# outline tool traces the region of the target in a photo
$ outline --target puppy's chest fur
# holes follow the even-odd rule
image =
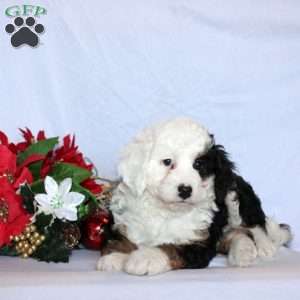
[[[196,241],[205,241],[208,237],[208,229],[213,220],[214,213],[217,209],[214,202],[214,196],[210,197],[206,202],[193,208],[188,210],[185,208],[173,210],[168,209],[162,206],[158,207],[156,202],[152,199],[150,195],[146,195],[144,199],[136,199],[132,196],[129,196],[128,191],[124,192],[125,187],[120,186],[116,192],[111,203],[111,210],[114,217],[115,225],[129,240],[137,245],[154,246],[165,244],[187,244]]]

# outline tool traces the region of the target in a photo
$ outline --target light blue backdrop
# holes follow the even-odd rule
[[[82,150],[96,163],[101,176],[114,178],[116,174],[116,164],[119,151],[141,128],[156,121],[180,115],[190,116],[205,124],[215,135],[217,142],[224,144],[238,165],[241,172],[254,186],[263,201],[263,205],[268,214],[292,225],[297,236],[300,226],[300,157],[300,1],[278,0],[180,1],[174,0],[140,1],[136,0],[122,1],[33,1],[29,2],[47,8],[47,15],[39,17],[38,21],[45,26],[45,33],[40,36],[40,46],[34,49],[25,46],[15,49],[10,45],[9,36],[4,30],[5,25],[13,20],[3,13],[8,6],[16,5],[14,1],[1,0],[0,8],[0,127],[14,139],[18,137],[16,128],[27,126],[35,131],[43,127],[49,136],[75,132]],[[300,239],[295,237],[294,248],[300,249]]]

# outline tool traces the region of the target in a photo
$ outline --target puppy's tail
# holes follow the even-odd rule
[[[281,246],[289,247],[290,244],[293,238],[292,230],[291,229],[290,225],[286,224],[279,224],[274,220],[270,218],[267,218],[266,223],[266,229],[268,233],[268,235],[274,243],[278,248]]]

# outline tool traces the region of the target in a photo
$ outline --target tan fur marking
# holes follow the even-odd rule
[[[121,235],[120,234],[120,238],[117,240],[109,240],[106,245],[101,251],[101,255],[106,255],[115,252],[125,253],[128,254],[137,249],[137,246],[126,238],[125,236]]]
[[[167,255],[169,259],[169,263],[172,269],[180,269],[184,267],[184,262],[180,257],[178,254],[177,249],[177,247],[173,245],[162,245],[158,247]]]
[[[120,224],[116,225],[114,225],[113,228],[113,230],[118,232],[121,235],[125,237],[127,236],[127,229],[126,225]]]

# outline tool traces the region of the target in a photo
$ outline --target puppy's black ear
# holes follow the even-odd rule
[[[233,162],[229,158],[229,156],[222,145],[213,145],[208,153],[211,157],[213,162],[214,167],[215,181],[215,186],[216,202],[220,205],[224,205],[226,196],[228,191],[232,186],[234,182],[234,174],[235,166]]]
[[[229,156],[222,145],[213,145],[210,151],[213,153],[215,164],[215,168],[216,176],[219,176],[225,174],[229,175],[235,170],[235,166],[233,162],[229,159]]]

